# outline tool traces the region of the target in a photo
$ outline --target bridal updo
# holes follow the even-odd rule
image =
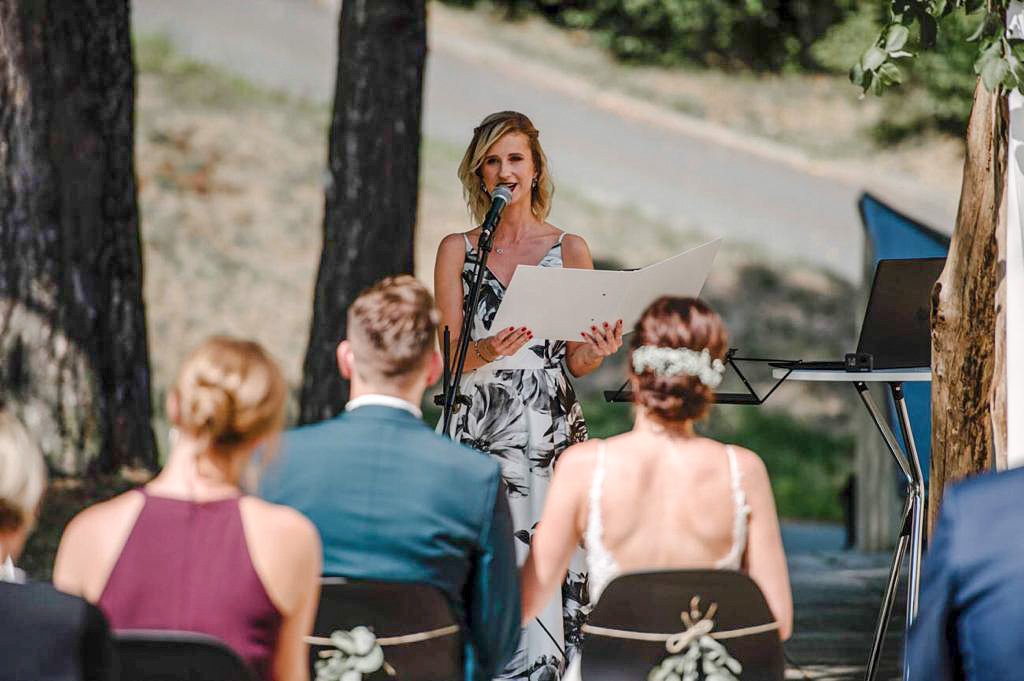
[[[632,333],[630,372],[634,386],[634,403],[643,408],[653,417],[662,421],[681,421],[699,419],[706,415],[714,401],[714,382],[709,376],[720,376],[721,371],[715,371],[712,367],[719,367],[728,349],[727,331],[720,317],[705,303],[697,298],[664,297],[658,299],[646,308],[637,322]],[[685,349],[692,352],[677,353],[694,364],[703,364],[703,370],[663,370],[650,361],[638,361],[638,357],[662,354],[671,356],[672,352],[658,353],[662,350]]]
[[[179,372],[172,394],[177,403],[176,415],[172,413],[172,422],[181,431],[209,442],[214,451],[228,452],[240,444],[255,442],[279,430],[283,422],[286,385],[279,367],[258,343],[219,336],[207,339],[186,358]]]

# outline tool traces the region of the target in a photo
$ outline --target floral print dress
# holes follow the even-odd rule
[[[507,488],[519,565],[525,562],[534,529],[541,516],[553,467],[560,453],[570,445],[588,439],[582,411],[563,364],[567,348],[566,341],[539,341],[514,354],[467,373],[462,379],[461,392],[472,400],[472,406],[459,409],[452,418],[451,435],[454,440],[492,455],[500,464]],[[523,631],[519,647],[501,678],[534,681],[557,681],[581,644],[581,629],[588,604],[586,566],[581,550],[572,557],[562,590]],[[492,335],[491,325],[506,289],[489,269],[485,269],[481,291],[474,315],[471,340],[480,340]],[[466,255],[462,273],[464,301],[468,298],[479,254],[465,235]],[[538,265],[544,267],[562,267],[562,234]]]

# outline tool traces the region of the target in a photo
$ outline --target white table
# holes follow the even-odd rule
[[[892,557],[887,586],[884,594],[865,676],[865,681],[874,681],[880,654],[896,594],[896,587],[900,569],[909,544],[910,559],[905,630],[906,636],[917,613],[923,540],[923,517],[925,493],[923,476],[904,398],[903,383],[931,381],[931,371],[927,369],[878,370],[867,372],[848,372],[842,369],[828,370],[800,369],[774,368],[773,377],[779,379],[853,384],[884,440],[890,452],[903,474],[907,484],[907,495],[902,514],[899,538]],[[868,383],[885,383],[889,385],[895,404],[904,441],[909,457],[905,455],[885,417],[878,408],[868,389]],[[910,681],[908,658],[905,653],[903,664],[903,681]]]

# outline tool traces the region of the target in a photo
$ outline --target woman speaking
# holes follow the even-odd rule
[[[553,467],[564,448],[587,439],[586,426],[568,374],[578,377],[593,371],[622,345],[622,321],[614,320],[581,331],[578,342],[554,341],[538,338],[526,327],[491,328],[493,319],[517,266],[594,268],[587,242],[548,223],[553,187],[537,130],[525,114],[501,111],[487,116],[474,131],[458,171],[470,213],[477,225],[482,222],[491,202],[490,193],[500,184],[512,193],[495,234],[472,324],[460,390],[472,403],[454,414],[449,432],[453,439],[490,454],[501,464],[513,518],[519,562],[525,561],[534,528],[541,515]],[[581,606],[587,603],[586,575],[582,555],[573,558],[563,588],[543,606],[524,631],[520,647],[504,674],[509,678],[557,678],[574,655],[582,623]],[[435,294],[442,318],[439,328],[449,327],[452,347],[456,347],[479,253],[477,248],[480,228],[445,236],[439,247],[435,267]]]

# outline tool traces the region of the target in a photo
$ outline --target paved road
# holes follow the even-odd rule
[[[425,94],[424,131],[428,136],[462,146],[479,120],[492,110],[513,109],[528,112],[541,130],[558,182],[612,205],[631,204],[676,228],[748,243],[776,257],[797,259],[821,264],[853,281],[860,280],[861,227],[854,206],[862,185],[770,151],[762,153],[758,144],[723,144],[722,136],[694,131],[681,116],[667,112],[653,118],[636,114],[639,107],[618,101],[616,106],[595,105],[594,89],[564,88],[564,78],[542,76],[484,48],[476,52],[463,35],[432,35]],[[143,32],[166,34],[180,52],[224,67],[261,84],[325,102],[332,98],[336,56],[336,15],[324,5],[303,0],[134,0],[134,25]],[[924,203],[903,208],[942,227],[952,223],[947,212]]]

